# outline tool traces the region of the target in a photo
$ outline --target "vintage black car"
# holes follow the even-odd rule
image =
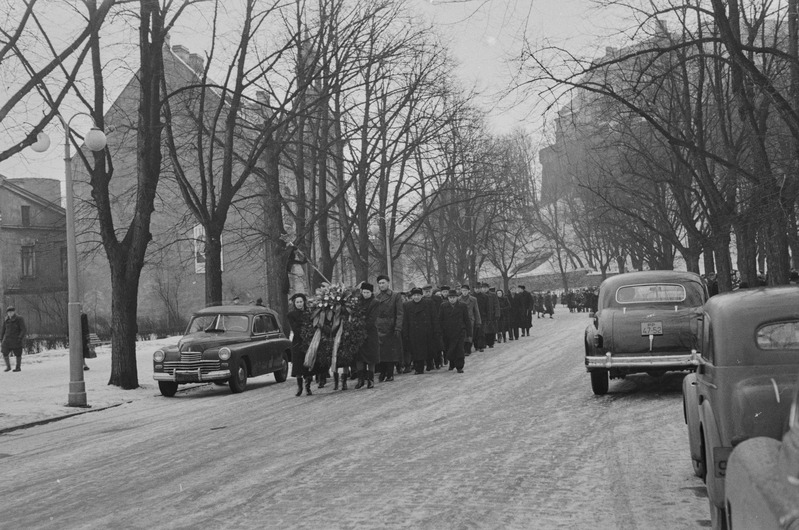
[[[185,333],[177,345],[155,351],[153,355],[154,380],[158,381],[160,392],[167,397],[174,396],[180,384],[204,382],[227,383],[234,394],[244,391],[248,378],[274,372],[276,382],[283,382],[287,379],[291,344],[281,327],[279,318],[275,312],[262,306],[246,306],[232,305],[207,307],[194,313]]]
[[[707,298],[707,290],[699,275],[689,272],[667,271],[645,271],[620,274],[606,279],[600,286],[596,313],[588,313],[594,322],[586,329],[584,337],[586,370],[590,373],[592,390],[597,395],[608,393],[609,379],[622,378],[629,374],[646,372],[657,377],[670,370],[693,370],[692,352],[696,344],[696,336],[701,308]]]
[[[799,392],[795,392],[788,420],[788,430],[784,435],[781,442],[769,437],[755,437],[741,443],[733,450],[727,466],[725,490],[725,502],[728,530],[755,528],[760,530],[797,529],[799,525]],[[794,327],[793,342],[799,346],[799,324]]]
[[[799,286],[778,287],[741,290],[712,297],[703,308],[700,338],[696,358],[697,370],[683,379],[683,407],[688,430],[689,448],[695,474],[705,480],[713,528],[724,528],[726,523],[725,504],[725,479],[730,455],[737,445],[752,437],[768,437],[778,441],[785,431],[790,406],[799,372]]]

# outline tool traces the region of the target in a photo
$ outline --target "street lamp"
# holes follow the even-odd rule
[[[83,372],[82,332],[81,325],[81,306],[78,290],[77,249],[75,231],[73,185],[70,145],[70,123],[76,117],[82,115],[87,116],[91,119],[94,125],[84,138],[85,145],[92,151],[99,151],[105,148],[107,142],[105,134],[97,127],[92,116],[84,112],[79,112],[66,121],[60,114],[56,114],[64,127],[65,135],[65,152],[64,156],[65,166],[67,249],[68,281],[68,328],[70,364],[70,380],[67,406],[88,407]],[[40,133],[37,137],[37,141],[30,147],[37,152],[42,152],[50,146],[50,139],[46,134]]]

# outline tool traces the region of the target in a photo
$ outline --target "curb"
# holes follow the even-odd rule
[[[132,400],[96,408],[87,407],[85,410],[53,417],[6,428],[0,429],[0,436],[14,431],[47,424],[67,419],[72,417],[90,413],[97,412],[113,408],[133,402]]]

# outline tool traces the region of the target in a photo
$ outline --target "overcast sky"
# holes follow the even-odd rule
[[[615,31],[630,24],[623,19],[625,11],[596,11],[593,0],[407,0],[410,8],[422,18],[432,22],[447,42],[459,63],[459,74],[465,87],[475,87],[483,93],[481,104],[489,110],[489,124],[496,133],[508,132],[516,126],[539,132],[543,123],[540,106],[536,106],[534,96],[501,99],[497,96],[513,83],[516,70],[514,59],[518,57],[526,39],[536,45],[550,43],[566,48],[578,55],[601,55],[605,45],[613,44]],[[63,179],[62,145],[63,132],[53,124],[48,130],[54,144],[45,154],[37,154],[28,149],[22,154],[0,163],[0,173],[10,177],[34,176]],[[172,31],[172,44],[184,44],[191,52],[205,54],[207,44],[203,36],[188,27]],[[130,38],[137,38],[133,31]]]

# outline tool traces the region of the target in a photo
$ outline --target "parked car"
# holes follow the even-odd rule
[[[782,438],[782,442],[766,437],[757,437],[744,441],[734,448],[727,465],[725,492],[725,505],[728,529],[743,529],[756,528],[761,530],[780,529],[799,530],[799,393],[795,392],[788,418],[788,430]],[[799,345],[799,326],[794,326],[794,345]]]
[[[741,290],[712,297],[704,306],[699,352],[696,356],[697,371],[683,380],[683,404],[685,420],[688,426],[690,454],[695,474],[706,481],[713,526],[720,529],[725,527],[725,475],[730,454],[735,446],[750,438],[764,436],[778,441],[784,432],[799,368],[799,286],[779,287]]]
[[[629,374],[646,372],[656,376],[671,370],[693,370],[692,351],[695,347],[701,307],[707,299],[707,290],[700,276],[694,273],[673,271],[646,271],[621,274],[607,278],[600,286],[596,313],[588,313],[593,322],[585,331],[585,364],[591,378],[591,387],[596,396],[607,393],[610,379],[623,378]]]
[[[277,382],[286,381],[291,344],[282,328],[276,312],[261,306],[245,306],[233,305],[207,307],[194,313],[185,333],[177,345],[155,351],[153,355],[154,371],[153,377],[158,382],[161,393],[168,398],[174,396],[180,384],[212,381],[218,384],[228,383],[232,393],[244,392],[249,377],[273,373]]]

